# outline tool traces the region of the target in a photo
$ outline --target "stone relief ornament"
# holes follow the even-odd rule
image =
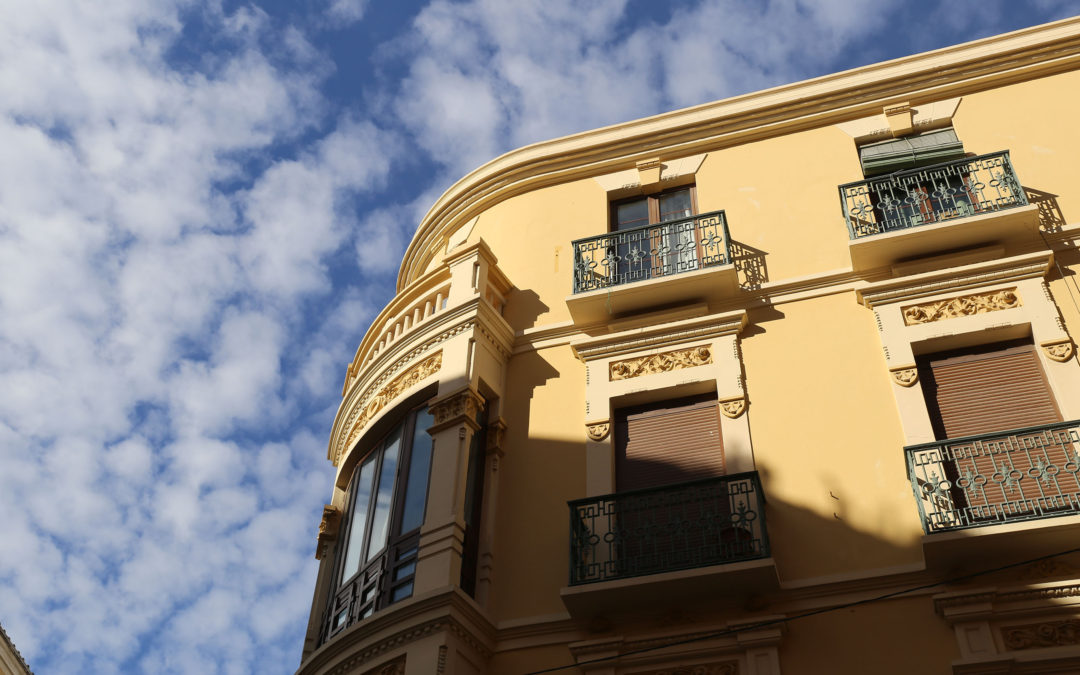
[[[610,434],[610,422],[607,421],[602,422],[587,424],[587,434],[590,439],[594,441],[602,441]]]
[[[413,385],[438,372],[442,364],[442,351],[440,350],[408,369],[385,386],[370,401],[357,419],[349,433],[345,448],[351,448],[368,422],[389,403]]]
[[[915,366],[891,369],[890,372],[893,379],[898,385],[905,387],[912,387],[918,380],[918,372]]]
[[[1007,627],[1002,630],[1002,636],[1004,644],[1009,650],[1019,650],[1074,645],[1080,644],[1080,619],[1069,619],[1058,621],[1051,621],[1021,626]]]
[[[746,403],[745,398],[738,398],[720,402],[720,407],[721,411],[726,417],[734,419],[742,415],[746,408]]]
[[[739,670],[737,661],[726,661],[724,662],[686,666],[667,667],[635,674],[636,675],[738,675]]]
[[[434,420],[434,426],[442,425],[460,418],[475,419],[482,404],[482,399],[475,393],[470,390],[466,390],[436,403],[429,408]]]
[[[330,505],[325,505],[324,507],[317,538],[316,559],[320,560],[326,555],[329,545],[332,541],[336,540],[340,525],[340,520],[341,512],[337,507]]]
[[[1050,343],[1041,345],[1043,349],[1049,358],[1055,361],[1062,362],[1068,361],[1074,355],[1074,348],[1071,340],[1061,341],[1062,342]]]
[[[906,326],[929,323],[941,320],[1004,310],[1022,306],[1022,301],[1014,288],[989,292],[960,296],[939,301],[908,306],[901,309]]]
[[[665,352],[657,354],[614,362],[609,365],[609,381],[615,381],[629,379],[640,376],[665,372],[714,363],[709,345],[689,348]]]

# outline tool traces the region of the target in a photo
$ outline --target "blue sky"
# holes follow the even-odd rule
[[[0,621],[38,673],[288,673],[298,662],[315,577],[314,536],[333,477],[325,448],[345,369],[370,320],[391,295],[401,253],[427,207],[452,181],[498,154],[531,142],[1063,18],[1072,4],[1064,1],[923,3],[883,0],[732,2],[593,0],[484,0],[384,3],[357,0],[37,2],[0,5]]]

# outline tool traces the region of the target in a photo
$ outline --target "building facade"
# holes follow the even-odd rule
[[[338,471],[318,534],[319,577],[299,673],[694,675],[1030,673],[1080,673],[1080,371],[1073,337],[1080,333],[1080,130],[1080,19],[1073,19],[529,146],[482,165],[448,190],[423,219],[402,261],[397,294],[372,324],[349,365],[327,455]]]

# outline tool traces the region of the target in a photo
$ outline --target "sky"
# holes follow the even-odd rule
[[[521,145],[1063,18],[1075,7],[1068,1],[765,0],[524,0],[386,1],[8,0],[0,2],[0,622],[37,673],[292,673],[299,661],[316,576],[315,534],[334,477],[325,450],[346,367],[372,318],[392,296],[400,257],[424,213],[447,186],[484,162]]]

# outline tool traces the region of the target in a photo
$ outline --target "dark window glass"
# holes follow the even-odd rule
[[[382,467],[380,473],[379,486],[374,506],[371,540],[367,561],[371,560],[385,548],[399,454],[401,443],[401,430],[399,426],[387,441],[382,460]]]
[[[345,582],[359,571],[359,566],[366,528],[368,510],[370,499],[372,480],[375,468],[375,452],[362,463],[359,473],[359,477],[354,487],[352,510],[349,520],[349,529],[345,560],[342,570],[341,582]]]
[[[406,489],[400,533],[408,533],[420,526],[424,518],[432,448],[432,440],[427,431],[433,422],[433,416],[424,408],[417,412],[413,437],[410,466]]]
[[[615,206],[616,218],[615,229],[618,230],[628,229],[649,224],[650,220],[649,215],[649,200],[645,198],[620,203]]]

